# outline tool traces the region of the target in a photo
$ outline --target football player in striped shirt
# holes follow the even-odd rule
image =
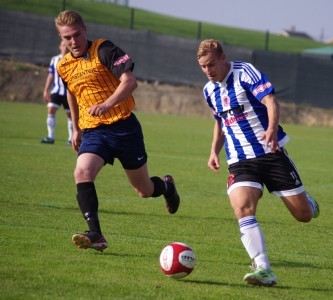
[[[56,66],[58,62],[68,51],[65,43],[61,41],[59,47],[60,53],[52,58],[49,66],[48,73],[44,88],[43,93],[44,100],[48,103],[47,106],[48,110],[47,121],[46,119],[48,133],[47,137],[40,140],[41,143],[48,144],[54,144],[55,140],[56,118],[56,112],[62,104],[63,108],[64,107],[67,117],[68,136],[67,145],[71,145],[71,141],[72,137],[73,129],[70,110],[67,99],[66,90],[61,78],[59,76],[56,69]]]
[[[77,190],[77,199],[79,207],[88,226],[88,232],[74,234],[72,240],[78,248],[92,248],[98,251],[102,251],[107,248],[108,244],[102,233],[98,216],[98,200],[94,182],[97,175],[105,164],[113,165],[115,159],[119,160],[132,186],[141,197],[155,197],[164,196],[169,213],[174,214],[178,209],[180,201],[172,175],[167,175],[162,178],[156,176],[150,177],[148,172],[147,157],[141,125],[132,110],[135,104],[132,94],[137,86],[137,81],[132,72],[134,68],[134,62],[128,54],[109,40],[99,39],[92,41],[87,39],[85,23],[80,15],[75,11],[66,10],[60,13],[55,20],[55,25],[62,40],[70,51],[58,63],[57,70],[66,85],[69,105],[71,110],[74,129],[72,143],[72,147],[78,154],[77,162],[74,174]]]
[[[274,87],[265,75],[249,63],[236,61],[228,61],[220,42],[216,40],[209,39],[201,42],[197,51],[198,62],[203,72],[209,80],[203,88],[204,96],[208,105],[213,112],[215,122],[210,156],[208,162],[208,167],[217,173],[220,167],[219,154],[224,146],[229,174],[227,186],[227,191],[231,205],[238,220],[241,236],[241,240],[248,254],[253,261],[253,272],[246,274],[244,279],[247,284],[272,286],[277,283],[277,279],[272,271],[267,254],[264,235],[256,218],[256,210],[259,199],[262,197],[265,185],[269,192],[281,198],[287,208],[295,219],[301,222],[307,222],[319,216],[319,205],[305,190],[297,169],[284,148],[289,139],[287,135],[279,124],[279,106],[274,93]]]

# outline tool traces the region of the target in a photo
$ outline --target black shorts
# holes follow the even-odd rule
[[[262,191],[265,184],[269,192],[281,197],[282,196],[288,196],[300,194],[305,190],[295,165],[289,157],[285,149],[283,147],[281,151],[274,153],[267,154],[256,158],[244,160],[230,165],[228,169],[229,170],[228,183],[227,187],[228,189],[228,194],[235,188],[241,186],[247,186],[261,189]]]
[[[50,97],[51,100],[49,104],[51,106],[58,108],[62,105],[63,106],[65,110],[70,110],[66,95],[61,95],[54,93],[55,94],[51,94]]]
[[[137,169],[144,165],[147,161],[147,155],[145,149],[144,140],[141,125],[134,114],[132,113],[130,117],[125,120],[121,120],[109,125],[103,125],[96,128],[84,130],[82,136],[82,143],[79,149],[78,155],[85,153],[93,153],[101,157],[107,163],[113,165],[115,158],[119,159],[124,169],[132,170]]]

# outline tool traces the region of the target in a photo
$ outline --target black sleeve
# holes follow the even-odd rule
[[[118,78],[125,72],[128,70],[133,71],[134,67],[134,63],[131,57],[121,49],[111,42],[112,41],[107,40],[102,43],[99,47],[98,52],[98,56],[103,65],[104,65]]]

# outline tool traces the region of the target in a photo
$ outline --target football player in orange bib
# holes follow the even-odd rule
[[[135,105],[132,93],[137,87],[137,81],[132,72],[135,64],[129,55],[109,40],[99,39],[92,41],[87,39],[85,23],[80,15],[75,11],[66,10],[62,12],[56,17],[55,22],[59,35],[66,45],[70,52],[61,59],[57,65],[57,70],[64,82],[67,89],[69,106],[72,114],[73,130],[72,147],[78,154],[74,176],[77,188],[77,201],[84,218],[88,226],[88,232],[74,234],[72,240],[78,248],[92,248],[101,252],[109,246],[102,233],[98,216],[98,200],[94,182],[97,175],[105,164],[113,165],[115,158],[119,160],[132,186],[141,197],[155,197],[164,196],[169,213],[174,214],[178,209],[180,200],[172,175],[166,175],[162,178],[156,176],[150,177],[147,166],[147,157],[141,125],[132,111]]]

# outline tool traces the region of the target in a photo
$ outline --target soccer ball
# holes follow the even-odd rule
[[[167,276],[176,279],[180,279],[185,277],[189,275],[193,270],[195,266],[196,258],[195,260],[195,255],[191,247],[184,243],[178,242],[174,242],[164,247],[160,255],[160,267],[163,273]]]

